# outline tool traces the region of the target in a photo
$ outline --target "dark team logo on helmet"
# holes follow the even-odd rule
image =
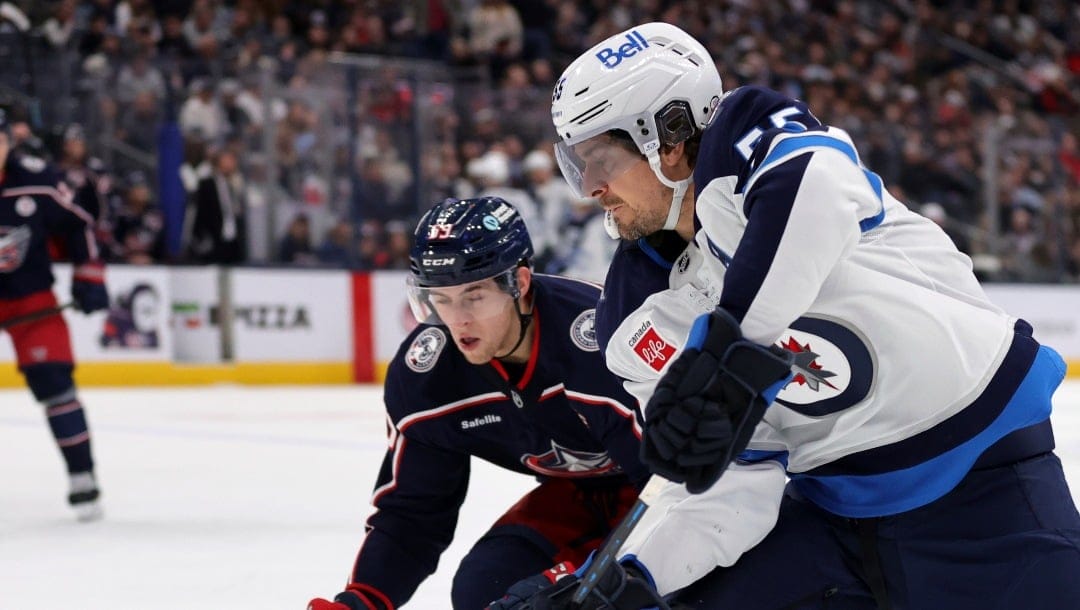
[[[556,102],[560,100],[562,96],[564,87],[566,81],[566,77],[564,76],[557,81],[554,88],[552,98],[552,103]]]
[[[571,325],[570,332],[570,336],[573,343],[582,350],[588,352],[596,352],[599,348],[596,334],[595,323],[595,309],[588,309],[577,316]]]
[[[406,353],[404,359],[406,366],[415,372],[422,373],[429,371],[433,368],[447,342],[446,334],[436,326],[424,330],[416,337]]]
[[[561,446],[552,439],[551,444],[552,449],[545,453],[538,455],[531,454],[522,456],[521,460],[524,465],[535,472],[546,475],[568,478],[588,477],[612,473],[621,471],[619,467],[606,452],[591,452],[574,450]]]

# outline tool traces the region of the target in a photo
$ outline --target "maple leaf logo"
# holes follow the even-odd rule
[[[826,380],[831,377],[835,377],[836,373],[824,369],[816,360],[820,354],[813,352],[810,344],[801,344],[791,336],[780,346],[794,354],[792,369],[796,374],[789,383],[796,383],[800,385],[806,385],[810,390],[818,391],[822,384],[834,390],[840,390]]]

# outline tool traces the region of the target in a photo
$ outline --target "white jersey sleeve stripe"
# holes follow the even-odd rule
[[[761,175],[795,156],[816,150],[831,149],[841,152],[862,170],[875,194],[879,205],[879,210],[877,214],[859,220],[860,229],[864,232],[877,227],[884,219],[885,213],[883,199],[883,184],[881,178],[863,167],[856,151],[850,143],[832,135],[819,132],[810,132],[777,137],[777,141],[760,165],[754,170],[747,182],[744,193],[749,192]]]

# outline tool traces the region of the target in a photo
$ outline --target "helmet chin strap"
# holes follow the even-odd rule
[[[520,303],[515,299],[515,309],[518,315],[520,326],[520,330],[518,340],[510,350],[506,354],[493,356],[496,359],[501,360],[508,357],[514,353],[522,343],[526,335],[527,331],[532,319],[532,312],[527,313],[521,312]]]
[[[672,180],[665,176],[661,168],[658,151],[653,151],[647,156],[650,166],[661,183],[668,187],[673,189],[673,194],[667,217],[663,226],[663,230],[674,230],[678,223],[682,209],[684,197],[688,189],[693,183],[693,176],[680,180]]]
[[[604,216],[604,228],[607,235],[614,240],[620,239],[621,235],[619,233],[618,227],[614,219],[611,210],[606,210]]]

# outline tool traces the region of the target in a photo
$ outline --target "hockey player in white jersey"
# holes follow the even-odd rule
[[[748,86],[724,93],[714,62],[700,43],[675,26],[655,22],[631,28],[596,45],[569,66],[555,86],[552,109],[562,173],[579,194],[598,198],[624,241],[610,268],[596,320],[607,364],[646,407],[643,460],[670,480],[622,547],[619,560],[675,602],[699,608],[947,610],[1032,607],[1054,609],[1080,608],[1080,520],[1056,456],[1049,419],[1052,394],[1066,372],[1061,356],[1032,338],[1031,327],[990,303],[972,273],[970,262],[933,223],[907,210],[861,162],[846,132],[819,124],[804,104],[766,89]],[[621,566],[616,562],[604,574],[585,608],[620,608]],[[554,597],[548,589],[533,596],[531,608],[569,608],[564,580]],[[689,244],[681,254],[661,251],[657,241],[671,244],[672,231]],[[791,374],[775,347],[791,351]],[[655,291],[657,276],[665,278],[666,290]]]

